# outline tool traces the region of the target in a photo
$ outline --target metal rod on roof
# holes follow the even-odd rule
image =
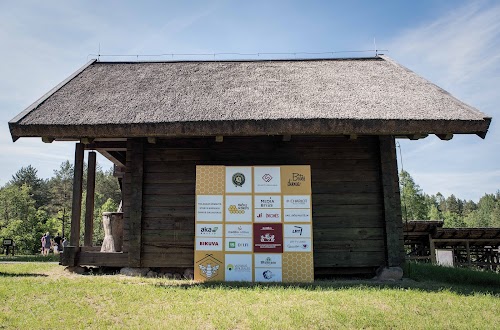
[[[214,60],[218,56],[230,55],[237,56],[256,56],[258,57],[268,55],[288,55],[296,57],[298,55],[330,55],[346,53],[358,53],[375,52],[376,55],[378,55],[378,49],[362,50],[343,50],[339,51],[317,52],[269,52],[247,53],[230,52],[202,53],[173,53],[151,54],[100,54],[100,44],[98,54],[88,54],[87,58],[88,56],[106,57],[136,57],[137,61],[141,57],[159,57],[170,56],[173,60],[174,56],[214,56]],[[388,51],[386,48],[379,51]]]

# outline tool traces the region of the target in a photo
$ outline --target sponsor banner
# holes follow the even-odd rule
[[[202,224],[196,224],[196,237],[223,237],[223,225],[219,223],[219,224],[200,223]]]
[[[254,254],[255,264],[254,262],[255,267],[274,268],[281,268],[282,266],[282,254],[256,254],[258,253]]]
[[[285,195],[283,196],[284,204],[284,208],[299,208],[306,209],[311,207],[311,196],[309,195]]]
[[[196,237],[196,250],[199,251],[222,251],[223,243],[223,239],[221,238],[199,237]]]
[[[248,224],[226,224],[225,227],[225,237],[242,237],[251,238],[252,236],[252,225]]]
[[[310,222],[311,220],[311,209],[284,209],[284,221],[287,222]]]
[[[225,222],[252,222],[252,195],[226,195],[225,206]]]
[[[258,282],[282,282],[282,269],[280,268],[255,268],[255,281]]]
[[[311,181],[311,170],[309,165],[263,166],[196,166],[195,238],[194,261],[195,281],[213,281],[308,282],[314,280],[314,270]]]
[[[280,167],[254,167],[254,193],[280,193],[281,189],[281,182]]]
[[[284,225],[284,237],[287,238],[310,238],[311,236],[311,226],[307,224],[296,224],[292,225]]]
[[[287,252],[312,252],[311,239],[309,238],[285,238],[284,241],[284,251]]]
[[[221,252],[195,252],[194,273],[194,279],[197,281],[224,281],[224,254]]]
[[[281,222],[281,209],[255,209],[254,217],[254,221],[257,222]]]
[[[257,208],[280,209],[281,209],[281,195],[255,195],[254,198],[254,207]]]
[[[252,275],[253,271],[252,262],[252,254],[225,254],[225,281],[252,281]]]
[[[196,221],[223,221],[223,195],[197,195],[196,202]]]
[[[311,194],[311,185],[310,166],[306,165],[301,166],[281,166],[281,184],[282,188],[281,192],[285,195],[302,195]]]
[[[252,239],[250,238],[226,238],[225,241],[225,251],[228,252],[252,252]]]
[[[253,223],[254,235],[253,239],[254,243],[254,252],[275,253],[283,253],[283,231],[282,224],[270,223],[261,224],[259,223]]]
[[[225,187],[226,193],[252,193],[252,167],[226,167],[226,172]]]

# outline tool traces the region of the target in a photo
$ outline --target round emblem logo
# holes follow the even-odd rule
[[[239,173],[235,173],[232,177],[232,181],[235,186],[237,186],[241,187],[245,182],[245,178],[244,174],[237,172]]]

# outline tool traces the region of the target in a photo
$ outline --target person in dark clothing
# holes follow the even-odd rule
[[[59,249],[60,250],[61,250],[61,246],[62,238],[59,233],[54,237],[54,242],[58,245]]]
[[[54,239],[54,254],[57,254],[61,252],[62,250],[61,241],[62,243],[62,238],[58,232]]]

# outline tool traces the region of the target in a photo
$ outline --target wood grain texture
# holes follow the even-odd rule
[[[88,155],[87,185],[86,199],[85,220],[84,242],[84,246],[88,247],[92,246],[93,237],[94,221],[94,211],[95,189],[96,161],[96,152],[89,152]]]
[[[341,137],[294,137],[288,142],[283,142],[280,136],[272,137],[229,137],[219,144],[212,139],[157,139],[156,144],[144,144],[142,217],[141,232],[141,265],[148,267],[192,267],[194,255],[194,230],[196,165],[248,166],[253,165],[293,165],[310,164],[312,179],[313,224],[315,251],[315,266],[319,269],[343,269],[349,268],[370,269],[385,264],[385,236],[384,205],[380,171],[379,142],[378,137],[360,137],[354,141]],[[124,178],[124,209],[129,212],[137,202],[130,187],[137,173],[131,169]],[[135,245],[133,224],[125,223],[125,230],[128,234],[124,244]],[[126,159],[130,169],[132,159]]]
[[[395,140],[393,136],[379,136],[380,146],[380,154],[381,174],[384,202],[385,235],[387,254],[387,266],[401,266],[404,261],[404,252],[402,222],[399,186],[399,179],[397,167]]]
[[[75,147],[74,173],[73,182],[72,205],[71,223],[70,238],[70,246],[80,247],[80,223],[81,217],[82,195],[83,168],[84,156],[84,145],[78,142]]]
[[[144,142],[140,139],[129,139],[127,142],[127,163],[131,165],[127,165],[127,177],[130,177],[130,185],[128,185],[128,193],[129,197],[127,209],[128,213],[128,221],[126,221],[127,227],[128,263],[130,267],[141,267],[141,250],[143,213],[142,208],[143,193],[142,189],[143,185],[143,150]]]

